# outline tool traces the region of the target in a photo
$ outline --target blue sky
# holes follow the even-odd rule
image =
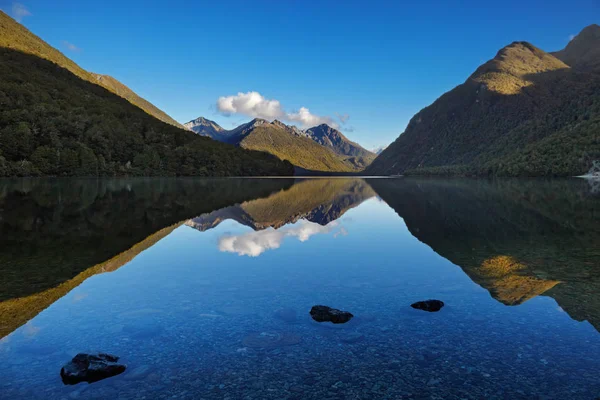
[[[436,1],[393,2],[367,1],[217,1],[209,2],[172,0],[168,1],[129,0],[96,2],[75,0],[0,0],[0,8],[19,18],[24,25],[88,70],[113,76],[182,123],[201,115],[214,120],[227,129],[251,119],[247,101],[257,101],[262,115],[278,115],[292,122],[331,121],[340,126],[347,136],[368,148],[390,143],[402,132],[411,117],[446,91],[463,82],[480,64],[493,57],[500,48],[516,40],[526,40],[547,51],[563,48],[572,36],[589,24],[600,22],[600,2],[596,0],[582,1],[502,1],[489,5],[479,1],[448,2]],[[217,108],[218,98],[256,91],[261,97],[224,98]],[[221,111],[230,111],[226,117]]]

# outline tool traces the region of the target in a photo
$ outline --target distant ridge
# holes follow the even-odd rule
[[[345,160],[354,165],[357,169],[361,169],[369,165],[375,159],[375,154],[365,149],[357,143],[351,141],[339,131],[325,124],[320,124],[322,125],[307,129],[305,132],[312,140],[330,149],[341,156],[345,156]]]
[[[215,123],[202,116],[185,124],[186,128],[219,141],[246,148],[268,152],[305,170],[323,172],[354,172],[363,170],[375,158],[375,154],[365,149],[357,143],[351,141],[339,131],[325,124],[304,130],[277,120],[270,122],[264,119],[256,118],[231,130],[225,130]]]
[[[218,138],[221,133],[225,131],[224,129],[215,122],[204,118],[200,117],[196,119],[183,124],[184,127],[200,135],[210,137],[216,140],[220,140]]]

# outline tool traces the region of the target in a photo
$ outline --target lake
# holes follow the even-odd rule
[[[600,394],[600,184],[580,179],[538,180],[332,179],[139,179],[28,179],[0,181],[0,377],[0,399],[458,399],[596,399]],[[64,385],[59,372],[77,353],[115,354],[127,368],[122,374],[89,384]],[[326,305],[355,315],[346,323],[315,322],[309,312],[314,305]],[[439,312],[412,309],[411,304],[430,298],[445,302]]]

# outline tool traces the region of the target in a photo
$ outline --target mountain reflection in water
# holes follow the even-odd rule
[[[219,247],[221,251],[236,253],[240,255],[257,256],[270,249],[277,249],[285,237],[294,237],[303,242],[317,234],[331,233],[335,236],[347,234],[346,229],[335,222],[348,210],[359,205],[364,201],[376,195],[367,182],[361,179],[317,179],[299,181],[288,190],[277,192],[266,198],[258,199],[202,215],[185,223],[201,232],[215,227],[225,220],[233,220],[252,229],[256,232],[249,232],[238,235],[225,235],[219,239]],[[286,226],[297,222],[295,226]]]
[[[600,356],[600,265],[600,199],[594,186],[583,180],[508,180],[358,179],[33,179],[0,181],[0,271],[3,283],[0,298],[0,398],[232,398],[324,398],[328,397],[367,398],[593,398],[600,388],[596,373]],[[64,387],[58,372],[76,353],[101,351],[118,355],[128,367],[123,374],[86,386]],[[355,318],[339,327],[313,321],[308,311],[319,304],[351,312]],[[445,305],[439,312],[425,313],[409,306],[426,299],[440,299]]]
[[[460,267],[475,282],[489,291],[495,299],[507,305],[518,305],[538,295],[551,296],[575,320],[587,320],[600,331],[600,214],[600,200],[585,180],[503,180],[494,182],[467,180],[453,180],[447,181],[402,179],[384,182],[372,181],[372,185],[377,192],[404,220],[411,233],[443,257]]]
[[[345,235],[348,230],[336,222],[345,212],[378,195],[402,217],[412,235],[458,266],[475,282],[489,291],[493,298],[512,307],[540,295],[551,296],[574,319],[587,321],[600,330],[600,199],[584,180],[533,181],[511,180],[490,182],[481,180],[365,179],[348,178],[304,180],[262,179],[195,180],[191,179],[71,180],[21,180],[0,182],[0,272],[3,277],[3,290],[0,294],[0,335],[5,336],[94,274],[116,270],[164,237],[182,223],[201,231],[210,230],[228,219],[249,227],[255,232],[221,236],[218,243],[219,250],[255,257],[270,249],[277,249],[286,237],[294,237],[302,242],[317,234]]]

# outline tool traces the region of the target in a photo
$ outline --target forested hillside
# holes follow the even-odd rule
[[[0,66],[0,176],[73,175],[191,175],[208,176],[293,175],[293,166],[265,153],[249,151],[214,141],[160,121],[127,100],[79,76],[83,71],[72,62],[63,67],[47,59],[15,49],[15,42],[6,43],[6,15],[1,13]],[[50,51],[45,47],[36,48],[37,42],[28,41],[28,36],[22,33],[22,26],[11,20],[18,31],[14,36],[21,47],[31,45],[38,52]]]
[[[539,176],[566,176],[583,174],[590,169],[594,160],[600,159],[600,72],[595,61],[600,55],[600,27],[593,25],[584,30],[565,50],[554,54],[547,53],[526,42],[515,42],[499,51],[496,57],[480,67],[465,82],[441,97],[412,118],[403,134],[376,158],[366,172],[370,174],[437,174],[460,175]]]

